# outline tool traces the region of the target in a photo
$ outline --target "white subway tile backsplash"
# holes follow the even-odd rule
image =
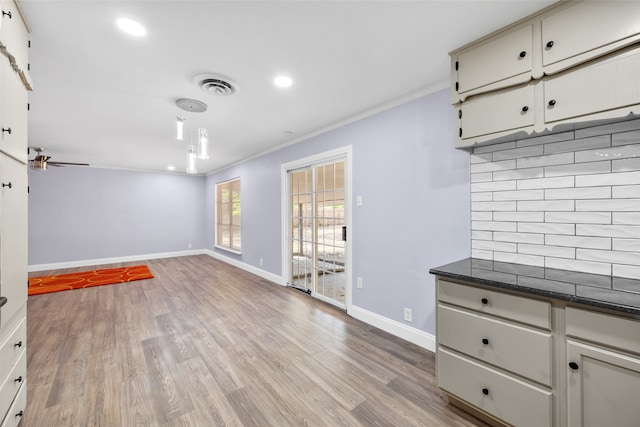
[[[534,189],[559,188],[563,188],[574,187],[575,178],[572,176],[566,176],[564,177],[544,178],[524,180],[517,181],[517,187],[520,191],[520,189]]]
[[[576,259],[588,261],[592,261],[631,265],[640,265],[640,253],[636,252],[610,251],[586,249],[577,249],[576,254]]]
[[[575,235],[575,224],[555,223],[519,223],[517,229],[518,233],[540,233],[545,234],[568,235]]]
[[[612,267],[610,263],[605,263],[593,262],[578,260],[574,260],[563,258],[559,258],[547,257],[545,260],[545,267],[550,268],[577,271],[594,274],[605,275],[611,275]]]
[[[545,200],[553,200],[572,199],[576,200],[581,199],[594,199],[611,198],[611,187],[585,187],[581,188],[545,189]]]
[[[612,223],[615,224],[640,225],[640,212],[613,212],[613,219]]]
[[[501,241],[518,243],[539,244],[545,244],[545,239],[543,234],[532,234],[516,232],[509,232],[495,231],[493,238],[496,241]]]
[[[613,275],[620,277],[636,279],[640,278],[640,267],[636,266],[622,265],[613,264]]]
[[[599,161],[601,162],[596,162],[572,164],[553,166],[548,166],[544,167],[544,176],[547,177],[566,176],[577,175],[583,175],[603,173],[610,173],[612,168],[610,161]]]
[[[493,212],[493,220],[498,221],[530,222],[544,222],[544,212]]]
[[[557,200],[553,201],[517,201],[517,210],[520,211],[573,211],[575,205],[573,200]]]
[[[557,246],[564,246],[578,248],[587,248],[611,250],[612,247],[611,238],[593,237],[558,235],[545,235],[544,241],[546,245]]]
[[[550,223],[557,222],[561,223],[586,224],[612,224],[612,212],[544,212],[544,222]]]
[[[539,167],[557,165],[574,163],[574,154],[573,152],[567,153],[548,155],[533,157],[517,158],[516,164],[517,168],[524,168]]]
[[[527,158],[533,156],[541,156],[543,153],[543,147],[540,145],[534,145],[536,146],[531,146],[501,151],[494,152],[493,157],[494,161],[508,160],[511,159]]]
[[[471,183],[471,192],[497,191],[516,190],[516,181],[499,181],[495,182],[487,182]]]
[[[627,251],[640,253],[640,239],[623,239],[613,238],[613,250],[618,251]]]
[[[613,187],[613,195],[612,193],[613,198],[635,198],[640,199],[640,185],[633,185],[631,186],[617,186]],[[640,205],[639,207],[635,210],[640,210]]]
[[[567,152],[573,152],[592,149],[609,147],[611,144],[611,140],[610,135],[602,135],[593,137],[567,141],[563,142],[545,144],[544,149],[544,154],[549,154]]]
[[[518,244],[518,253],[545,256],[561,258],[566,258],[575,259],[576,249],[571,247],[552,246],[542,245]]]
[[[609,237],[630,238],[640,238],[640,226],[626,225],[602,225],[580,224],[576,224],[576,235],[581,236]]]
[[[575,211],[602,211],[604,210],[609,211],[638,211],[638,207],[640,206],[640,199],[601,199],[597,200],[575,200]]]
[[[472,256],[481,259],[517,263],[598,274],[640,278],[640,119],[594,126],[573,131],[536,137],[475,148],[471,160],[471,214]]]
[[[544,199],[544,190],[519,190],[517,191],[498,191],[493,193],[494,197],[493,201],[533,200],[540,200]]]
[[[607,174],[587,175],[575,177],[576,183],[576,187],[589,186],[625,185],[640,184],[640,171],[636,171],[634,172],[626,172]]]

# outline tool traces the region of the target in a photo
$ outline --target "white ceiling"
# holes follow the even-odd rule
[[[100,167],[166,171],[168,165],[175,165],[177,173],[186,171],[186,145],[175,140],[175,116],[186,117],[187,139],[192,128],[207,127],[212,144],[210,161],[198,161],[198,173],[207,173],[277,147],[313,135],[370,112],[446,85],[449,74],[449,51],[553,3],[547,0],[453,1],[213,1],[162,1],[22,0],[23,6],[32,25],[30,61],[35,90],[30,94],[29,145],[45,147],[53,161],[84,162]],[[240,86],[239,93],[226,97],[205,93],[192,82],[193,76],[209,72],[225,75]],[[118,17],[134,18],[146,27],[147,35],[137,38],[121,32],[114,23]],[[204,102],[210,108],[203,114],[185,113],[174,105],[177,98],[193,98]],[[278,73],[292,76],[294,85],[284,90],[271,83]]]

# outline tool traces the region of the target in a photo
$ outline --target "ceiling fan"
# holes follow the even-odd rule
[[[47,170],[48,165],[59,167],[68,166],[89,166],[89,164],[85,163],[60,162],[54,161],[48,161],[52,157],[42,154],[45,149],[38,147],[29,147],[37,153],[33,160],[29,160],[30,168],[34,170]]]

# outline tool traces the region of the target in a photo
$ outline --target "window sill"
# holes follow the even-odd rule
[[[229,248],[223,246],[215,245],[214,244],[214,248],[217,249],[227,252],[232,253],[238,255],[242,255],[242,252]]]

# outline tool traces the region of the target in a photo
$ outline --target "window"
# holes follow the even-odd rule
[[[215,190],[216,194],[216,245],[222,248],[240,252],[241,248],[241,205],[240,178],[216,184]]]

